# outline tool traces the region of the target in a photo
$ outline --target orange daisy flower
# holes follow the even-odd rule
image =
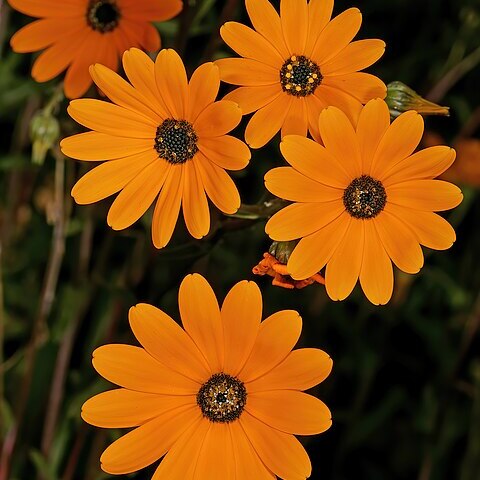
[[[382,40],[370,39],[351,42],[361,27],[362,16],[358,8],[350,8],[330,21],[334,0],[280,0],[280,17],[268,0],[246,0],[246,8],[255,30],[236,22],[228,22],[221,29],[221,37],[232,49],[244,58],[231,58],[218,60],[222,81],[241,86],[225,97],[239,104],[244,114],[256,112],[249,121],[245,134],[247,143],[254,149],[264,145],[281,129],[281,136],[289,134],[307,135],[307,129],[315,139],[319,141],[318,118],[321,110],[330,105],[337,106],[353,120],[365,102],[378,97],[385,98],[386,86],[381,80],[370,74],[359,72],[376,62],[384,53],[385,44]]]
[[[132,330],[142,347],[126,345],[108,345],[98,348],[93,355],[93,366],[103,377],[121,387],[95,396],[83,404],[82,417],[87,423],[106,428],[135,428],[107,448],[100,458],[102,470],[112,474],[127,474],[145,467],[164,457],[153,476],[154,480],[183,480],[242,479],[271,480],[277,478],[305,479],[311,475],[311,465],[307,453],[294,435],[313,435],[324,431],[331,426],[331,413],[323,402],[303,392],[324,380],[331,371],[332,361],[324,351],[312,348],[292,350],[300,335],[302,326],[301,318],[296,311],[279,311],[261,322],[262,314],[261,292],[255,283],[244,281],[238,283],[229,291],[220,309],[211,287],[202,276],[195,274],[186,277],[180,286],[179,307],[184,330],[164,312],[148,304],[140,304],[130,309],[129,319]]]
[[[301,239],[289,258],[286,269],[294,279],[304,279],[316,273],[326,265],[325,278],[327,294],[334,300],[343,300],[350,294],[358,279],[366,296],[373,304],[386,304],[391,297],[393,288],[392,262],[405,273],[417,273],[423,265],[422,245],[439,250],[450,248],[455,240],[455,232],[448,222],[433,212],[451,209],[459,204],[463,197],[459,188],[450,183],[434,179],[448,168],[455,160],[455,150],[446,146],[431,147],[412,154],[422,138],[424,125],[422,117],[415,111],[404,112],[391,125],[388,106],[383,100],[377,99],[369,102],[362,110],[357,124],[352,124],[344,113],[335,107],[328,107],[319,116],[319,130],[325,146],[301,136],[286,136],[281,143],[281,152],[291,167],[276,168],[266,173],[265,182],[268,190],[281,198],[296,202],[275,214],[266,225],[266,231],[272,239],[282,241]]]
[[[13,8],[23,13],[40,19],[22,28],[11,39],[12,50],[21,53],[43,50],[33,65],[32,76],[38,83],[50,80],[66,70],[64,89],[67,98],[76,98],[82,96],[88,89],[92,82],[89,73],[89,65],[99,62],[116,71],[119,57],[130,47],[139,47],[149,51],[157,51],[160,47],[160,37],[157,30],[151,22],[168,20],[177,15],[182,9],[181,0],[31,0],[8,0]]]
[[[90,70],[95,83],[114,103],[90,99],[73,100],[68,107],[69,114],[79,123],[93,131],[72,136],[63,140],[60,145],[64,154],[75,159],[89,161],[108,160],[81,178],[72,189],[72,195],[78,204],[91,204],[119,192],[108,213],[107,222],[115,231],[127,228],[140,218],[158,197],[153,215],[152,232],[153,243],[158,248],[164,247],[171,238],[181,206],[187,228],[193,237],[201,238],[209,232],[210,218],[207,196],[223,213],[234,214],[240,206],[240,198],[234,183],[224,169],[237,170],[244,168],[250,159],[250,151],[243,142],[226,134],[239,124],[242,115],[238,105],[230,101],[215,101],[220,85],[218,68],[212,63],[205,63],[197,69],[189,82],[181,59],[174,50],[162,50],[154,63],[146,54],[136,48],[124,53],[123,66],[131,84],[103,65],[92,66]]]

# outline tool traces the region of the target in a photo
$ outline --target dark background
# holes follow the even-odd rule
[[[394,297],[387,307],[375,307],[367,301],[358,287],[345,302],[330,302],[321,285],[288,292],[271,285],[267,277],[252,278],[251,270],[269,246],[262,221],[253,222],[213,215],[211,235],[199,242],[188,236],[180,220],[170,246],[157,252],[151,244],[149,215],[124,232],[112,232],[106,225],[106,213],[112,199],[90,206],[75,206],[69,195],[72,184],[89,167],[73,160],[57,160],[50,154],[41,167],[31,163],[28,128],[32,115],[50,99],[58,80],[38,85],[28,76],[33,56],[12,53],[7,42],[12,34],[31,19],[12,11],[0,0],[0,280],[0,311],[4,344],[0,360],[3,462],[19,425],[13,454],[9,456],[10,480],[23,480],[37,478],[70,480],[113,478],[99,471],[99,457],[105,446],[121,433],[87,426],[79,417],[80,405],[92,395],[109,387],[91,368],[91,352],[98,346],[109,342],[135,343],[127,324],[127,308],[140,301],[155,304],[178,319],[177,291],[184,274],[195,271],[206,275],[221,300],[232,285],[242,279],[256,279],[263,291],[265,316],[280,309],[297,309],[305,319],[300,345],[321,348],[331,355],[335,363],[331,376],[313,391],[333,410],[333,427],[323,435],[302,439],[313,462],[313,479],[334,480],[480,480],[480,342],[479,197],[471,178],[462,178],[465,202],[447,216],[457,231],[458,242],[446,253],[425,250],[426,264],[418,276],[397,273]],[[426,129],[441,134],[448,145],[479,135],[480,112],[480,7],[477,0],[365,0],[358,4],[336,0],[335,15],[352,5],[361,8],[365,20],[358,38],[383,38],[387,44],[386,55],[370,70],[385,81],[402,80],[422,94],[451,107],[451,117],[427,118]],[[159,25],[164,45],[178,48],[191,73],[202,61],[231,54],[218,38],[218,24],[225,20],[248,21],[241,1],[193,1],[178,19]],[[255,203],[265,198],[263,175],[268,169],[282,164],[276,141],[254,153],[248,169],[234,175],[244,203]],[[77,128],[66,115],[64,101],[57,112],[65,137]],[[150,479],[153,467],[130,477],[137,479]],[[480,148],[478,157],[458,160],[480,163]],[[55,187],[63,193],[55,202]],[[242,137],[245,121],[236,132]]]

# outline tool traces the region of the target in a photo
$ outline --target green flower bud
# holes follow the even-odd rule
[[[276,241],[273,242],[269,249],[269,253],[276,258],[279,262],[283,264],[287,264],[289,258],[294,249],[298,242],[298,240],[293,241],[286,241],[282,242]]]
[[[414,110],[423,115],[440,115],[449,116],[449,109],[450,108],[438,105],[425,99],[419,95],[411,88],[399,81],[394,81],[387,85],[387,96],[385,100],[389,107],[391,116],[394,118],[409,110]]]
[[[32,119],[30,125],[30,135],[32,142],[32,160],[34,164],[42,165],[46,157],[48,150],[52,148],[58,141],[60,134],[60,126],[58,120],[48,112],[43,110],[36,113]]]

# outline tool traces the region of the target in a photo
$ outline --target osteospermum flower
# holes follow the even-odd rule
[[[108,345],[98,348],[93,355],[93,365],[102,376],[121,387],[95,396],[83,405],[82,418],[89,423],[104,428],[135,428],[107,448],[100,459],[102,470],[114,474],[127,474],[145,467],[164,457],[153,476],[155,480],[270,479],[304,479],[310,476],[311,467],[308,455],[294,434],[309,435],[322,432],[331,426],[331,415],[324,403],[303,391],[323,381],[331,370],[332,362],[327,354],[317,349],[292,349],[300,336],[302,323],[297,311],[280,311],[262,321],[262,297],[256,283],[243,281],[235,285],[227,295],[220,310],[213,290],[202,276],[195,274],[186,277],[181,284],[179,294],[179,308],[184,329],[162,311],[148,304],[140,304],[130,309],[129,317],[131,328],[142,347],[126,345]]]
[[[322,112],[319,119],[319,130],[325,146],[301,136],[286,136],[281,143],[281,152],[291,167],[275,168],[265,175],[267,189],[281,198],[295,202],[274,215],[266,225],[266,231],[272,239],[286,241],[301,238],[287,262],[287,270],[294,279],[304,279],[316,273],[326,265],[325,278],[327,292],[333,300],[342,300],[350,294],[358,279],[366,296],[373,304],[385,304],[391,298],[393,287],[392,262],[405,273],[417,273],[423,265],[422,245],[439,250],[450,248],[455,240],[455,232],[448,222],[434,212],[455,208],[463,199],[462,193],[454,184],[434,179],[447,169],[455,160],[455,150],[446,146],[432,147],[413,153],[423,134],[423,119],[416,111],[402,113],[391,125],[388,106],[383,100],[377,99],[369,102],[362,110],[357,124],[353,125],[344,113],[334,107],[329,107]]]
[[[167,20],[177,15],[182,9],[182,0],[8,0],[12,7],[23,13],[40,19],[19,30],[11,39],[11,45],[14,51],[22,53],[44,50],[33,64],[32,75],[37,82],[48,81],[66,70],[64,90],[67,97],[74,98],[82,96],[92,83],[88,69],[91,64],[101,63],[116,71],[119,57],[130,47],[139,47],[149,51],[157,51],[160,47],[160,35],[151,22]]]
[[[337,106],[353,120],[357,115],[363,104],[373,98],[386,96],[386,86],[381,80],[370,74],[359,72],[377,61],[384,54],[385,44],[382,40],[371,39],[352,42],[361,27],[362,16],[358,8],[350,8],[331,20],[334,0],[280,0],[280,17],[268,0],[246,0],[246,7],[254,29],[235,22],[228,22],[221,29],[221,37],[232,49],[244,58],[231,58],[218,60],[222,80],[241,87],[228,94],[226,98],[237,102],[245,114],[257,111],[248,123],[245,134],[247,143],[254,149],[264,145],[281,129],[282,136],[289,134],[307,135],[307,129],[315,139],[319,140],[318,119],[321,110],[330,105]]]
[[[210,218],[207,196],[223,213],[234,214],[240,205],[240,198],[234,183],[224,169],[236,170],[244,168],[250,158],[250,151],[243,142],[227,134],[241,122],[241,111],[236,103],[229,101],[215,101],[219,87],[219,69],[212,63],[203,64],[193,74],[189,83],[181,58],[172,50],[161,50],[154,64],[146,54],[137,49],[132,49],[124,53],[123,65],[131,85],[109,69],[101,65],[91,66],[91,74],[96,84],[114,103],[90,99],[73,100],[68,109],[69,114],[78,122],[93,131],[66,138],[61,143],[62,153],[76,159],[90,161],[108,160],[81,178],[73,188],[72,194],[78,204],[88,204],[96,202],[120,191],[108,213],[107,222],[115,231],[127,228],[140,218],[158,197],[153,215],[152,232],[153,243],[158,248],[164,247],[171,238],[181,207],[187,228],[193,237],[201,238],[209,232]]]

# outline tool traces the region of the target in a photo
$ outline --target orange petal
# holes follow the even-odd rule
[[[349,296],[356,284],[359,276],[362,263],[364,244],[364,220],[357,220],[352,218],[344,236],[327,264],[325,278],[325,282],[327,293],[332,300],[343,300]]]
[[[190,122],[194,122],[204,109],[215,101],[220,85],[220,75],[218,66],[210,62],[202,65],[195,70],[190,80],[188,88],[188,100],[186,110],[186,119]]]
[[[71,136],[64,139],[59,143],[63,154],[69,157],[80,160],[91,161],[112,160],[135,155],[144,154],[150,151],[154,151],[154,144],[153,139],[135,139],[110,135],[94,132],[88,132]]]
[[[153,120],[159,125],[165,117],[158,112],[153,105],[149,103],[142,93],[133,87],[115,72],[100,64],[95,64],[90,67],[90,73],[94,82],[111,101],[120,106],[141,114]]]
[[[290,55],[286,45],[279,16],[272,4],[267,0],[246,0],[246,8],[254,29],[259,33],[277,49],[282,58],[286,58]]]
[[[142,348],[126,345],[111,344],[97,348],[93,353],[93,365],[99,374],[109,381],[125,388],[141,392],[174,395],[197,395],[200,384],[166,367],[157,361]]]
[[[281,130],[281,136],[290,135],[298,135],[306,137],[308,128],[308,116],[306,108],[306,102],[304,98],[294,98],[290,104],[290,108]]]
[[[185,329],[203,354],[207,360],[212,372],[221,373],[224,361],[224,339],[223,328],[218,303],[214,292],[205,278],[198,274],[193,274],[185,277],[180,286],[179,293],[179,306],[182,322]]]
[[[147,54],[136,48],[132,48],[123,53],[123,65],[126,75],[133,86],[146,100],[147,105],[149,105],[163,118],[171,116],[158,90],[155,77],[155,67],[154,63]]]
[[[362,103],[350,93],[342,91],[341,89],[335,88],[323,83],[316,91],[315,94],[323,104],[336,107],[344,113],[355,128],[357,124],[359,115],[362,109]]]
[[[247,281],[243,281],[236,284],[228,293],[223,303],[221,310],[221,316],[223,325],[225,341],[225,356],[224,371],[233,376],[237,376],[239,372],[243,367],[252,350],[254,344],[257,337],[262,316],[262,298],[261,293],[256,283]]]
[[[84,26],[82,21],[77,18],[47,18],[35,21],[28,24],[19,30],[11,37],[10,42],[13,51],[20,53],[33,52],[49,47],[74,30],[78,33]]]
[[[63,8],[59,8],[58,1],[56,0],[8,0],[8,2],[12,8],[27,15],[34,17],[59,17],[63,18],[84,16],[85,10],[84,5],[76,0],[65,0],[61,3]]]
[[[297,311],[289,310],[284,310],[276,313],[270,316],[261,323],[256,340],[249,358],[243,369],[239,374],[239,378],[245,382],[250,382],[263,375],[271,370],[286,358],[297,342],[301,333],[302,325],[302,320]]]
[[[180,396],[170,395],[162,395],[140,392],[124,389],[116,389],[101,393],[89,399],[83,404],[81,415],[83,420],[92,425],[104,428],[129,428],[141,425],[154,418],[164,414],[174,409],[190,406],[191,407],[196,405],[196,395],[184,395]]]
[[[106,449],[100,458],[102,471],[112,474],[129,474],[145,467],[160,459],[172,447],[183,432],[198,420],[199,410],[196,405],[190,405],[165,412],[156,418],[121,437]]]
[[[342,111],[335,107],[328,107],[320,113],[319,122],[320,135],[327,150],[339,163],[343,165],[350,178],[354,178],[360,176],[362,172],[362,163],[360,150],[355,131],[351,123],[347,117]]]
[[[38,82],[44,82],[50,80],[61,73],[71,64],[86,38],[89,32],[85,30],[75,30],[64,36],[58,41],[41,53],[35,61],[32,68],[32,77]]]
[[[385,42],[377,39],[367,39],[353,42],[348,45],[337,55],[329,61],[323,64],[321,68],[322,75],[326,76],[335,75],[344,75],[362,70],[370,66],[383,56],[385,49]]]
[[[394,214],[409,226],[414,233],[419,243],[429,248],[437,250],[444,250],[450,248],[456,240],[456,236],[455,231],[449,223],[445,219],[434,213],[420,211],[388,203],[385,209]]]
[[[207,235],[210,229],[210,214],[208,202],[200,175],[196,170],[194,162],[188,161],[184,166],[184,184],[182,202],[183,213],[186,225],[189,232],[194,238],[199,239]]]
[[[93,99],[82,99],[71,101],[67,110],[70,116],[80,124],[90,129],[103,133],[123,137],[153,139],[155,138],[158,125],[155,121],[133,111],[104,101]]]
[[[279,70],[285,59],[283,59],[272,43],[254,30],[242,24],[235,22],[227,22],[220,28],[220,34],[225,43],[231,47],[236,53],[243,57],[249,58],[271,66]]]
[[[349,74],[325,77],[322,81],[323,85],[331,87],[335,89],[339,89],[353,97],[363,104],[365,104],[372,99],[379,98],[385,98],[387,90],[386,86],[382,80],[375,76],[364,72],[354,72]]]
[[[236,479],[242,479],[251,478],[257,480],[277,480],[277,477],[271,473],[263,463],[252,446],[242,427],[239,422],[234,422],[227,424],[230,430],[236,462]]]
[[[161,45],[160,35],[156,27],[150,23],[132,21],[128,18],[124,18],[120,24],[119,29],[124,30],[131,39],[128,46],[137,46],[147,51],[151,52],[158,51]]]
[[[288,433],[302,435],[311,435],[321,433],[328,429],[332,424],[330,411],[324,403],[318,399],[310,395],[301,392],[289,390],[277,390],[252,393],[249,392],[246,410],[252,415],[264,423],[278,430]]]
[[[373,159],[371,173],[376,178],[383,178],[383,175],[402,160],[410,156],[418,145],[422,137],[424,129],[424,122],[422,117],[415,111],[407,111],[395,119],[385,133],[379,144]]]
[[[208,160],[200,151],[193,160],[198,173],[200,174],[205,190],[208,196],[218,209],[227,214],[232,214],[236,212],[240,206],[240,197],[234,182],[224,170]]]
[[[176,119],[181,119],[185,118],[186,110],[186,103],[188,91],[188,85],[186,72],[183,62],[178,53],[171,49],[163,49],[159,53],[155,62],[155,77],[160,94],[171,115]]]
[[[165,247],[172,237],[178,218],[184,186],[184,168],[180,165],[170,166],[166,179],[155,206],[152,223],[152,240],[155,247],[159,249]]]
[[[236,471],[234,452],[229,428],[228,424],[218,423],[212,423],[205,437],[197,462],[195,470],[195,477],[199,479],[218,480],[236,480]]]
[[[433,146],[417,152],[399,163],[387,172],[386,172],[382,178],[383,185],[387,186],[406,181],[421,179],[433,179],[440,175],[450,167],[454,161],[456,156],[455,150],[447,146]]]
[[[456,185],[440,180],[413,180],[392,185],[387,188],[387,201],[399,205],[423,211],[442,211],[451,209],[459,205],[463,199],[463,195],[460,189]]]
[[[306,390],[311,388],[322,382],[327,378],[331,371],[333,362],[329,355],[321,350],[309,348],[293,350],[279,365],[263,376],[246,385],[247,389],[249,393],[272,390]]]
[[[147,210],[151,205],[160,191],[168,173],[170,165],[165,161],[158,159],[147,166],[131,181],[127,185],[119,194],[111,206],[107,216],[107,222],[110,227],[115,230],[121,230],[127,228],[137,221]]]
[[[290,167],[280,167],[270,170],[265,176],[265,184],[267,189],[275,195],[286,200],[298,202],[327,202],[340,199],[344,195],[342,190],[324,185],[303,175]]]
[[[344,212],[335,220],[326,225],[325,227],[311,235],[302,238],[295,248],[291,255],[287,264],[288,273],[296,280],[300,280],[308,278],[317,273],[325,266],[330,259],[336,247],[340,243],[344,236],[348,226],[350,217],[348,213]]]
[[[211,138],[201,138],[197,143],[198,147],[204,156],[221,168],[231,170],[240,170],[246,167],[251,157],[250,151],[247,145],[243,142],[235,137],[227,135]]]
[[[308,4],[308,35],[305,50],[305,54],[307,57],[311,57],[315,45],[320,34],[329,22],[331,18],[334,4],[334,0],[310,0]]]
[[[220,71],[220,76],[221,80],[227,83],[244,86],[280,86],[279,77],[279,70],[259,61],[246,58],[226,58],[217,60],[215,63],[218,67]]]
[[[337,16],[329,22],[320,34],[318,38],[314,49],[312,53],[312,58],[322,69],[322,65],[339,54],[352,40],[359,31],[362,21],[362,16],[358,8],[350,8]]]
[[[251,148],[260,148],[267,144],[282,127],[289,110],[292,97],[282,92],[272,101],[264,107],[258,110],[251,118],[246,128],[245,135],[245,139]]]
[[[345,189],[350,183],[352,179],[344,167],[342,162],[339,162],[326,148],[314,141],[300,136],[289,135],[283,138],[280,147],[281,153],[290,165],[304,175],[325,185],[337,188]]]
[[[149,0],[144,0],[138,1],[125,3],[122,7],[122,11],[126,17],[136,21],[151,22],[153,21],[158,22],[168,20],[174,17],[181,12],[183,5],[181,0],[171,0],[160,2],[152,2]]]
[[[151,355],[164,365],[169,368],[189,378],[201,383],[212,373],[209,369],[204,357],[195,344],[182,328],[169,316],[154,306],[147,304],[138,304],[129,310],[129,323],[136,338],[147,351]]]
[[[320,203],[295,203],[284,208],[275,214],[267,223],[265,229],[266,232],[272,240],[283,241],[290,241],[310,235],[321,229],[341,215],[345,208],[342,202],[338,200],[337,201]]]
[[[280,17],[283,34],[290,54],[299,54],[305,51],[306,39],[307,39],[309,19],[308,18],[308,8],[306,0],[281,0],[280,5]]]
[[[202,111],[194,122],[194,127],[196,132],[199,137],[216,137],[224,135],[228,133],[236,127],[240,123],[242,116],[242,111],[236,103],[228,101],[222,100],[211,104]]]
[[[315,95],[310,95],[306,102],[308,118],[309,127],[309,131],[314,140],[319,143],[323,143],[320,136],[318,122],[321,111],[329,105],[326,102]]]
[[[378,147],[385,133],[388,129],[390,125],[390,114],[388,106],[383,100],[377,99],[369,101],[360,114],[356,130],[362,158],[362,172],[370,174],[374,157]]]
[[[191,480],[195,478],[194,475],[199,455],[206,436],[210,428],[212,423],[204,418],[200,418],[195,421],[178,439],[164,458],[153,475],[152,480]]]
[[[67,98],[78,98],[84,95],[93,82],[89,71],[89,67],[96,62],[103,62],[104,58],[109,57],[108,51],[115,51],[115,47],[102,36],[99,32],[91,31],[85,39],[68,69],[65,76],[64,85],[64,91]]]
[[[81,204],[89,204],[94,203],[116,193],[122,189],[132,180],[145,168],[159,158],[153,149],[135,156],[131,156],[111,162],[104,163],[92,169],[77,181],[72,190],[71,194],[75,199],[76,203]]]
[[[414,274],[419,272],[422,267],[424,262],[422,250],[417,239],[412,231],[403,221],[387,211],[384,211],[375,218],[374,222],[377,232],[384,247],[388,255],[399,269],[407,273]]]
[[[279,83],[275,85],[260,86],[244,87],[240,87],[234,90],[225,96],[223,100],[229,100],[238,104],[242,111],[243,116],[244,115],[251,113],[271,103],[282,91]]]
[[[375,228],[374,221],[364,221],[365,231],[365,239],[364,252],[360,277],[360,282],[363,290],[369,301],[376,305],[383,305],[389,302],[392,295],[394,279],[392,265],[390,258],[386,252]]]
[[[311,473],[311,465],[310,460],[305,450],[298,440],[292,435],[281,432],[266,425],[252,416],[248,412],[244,412],[239,421],[252,445],[266,467],[276,475],[284,479],[305,479],[309,477]]]

